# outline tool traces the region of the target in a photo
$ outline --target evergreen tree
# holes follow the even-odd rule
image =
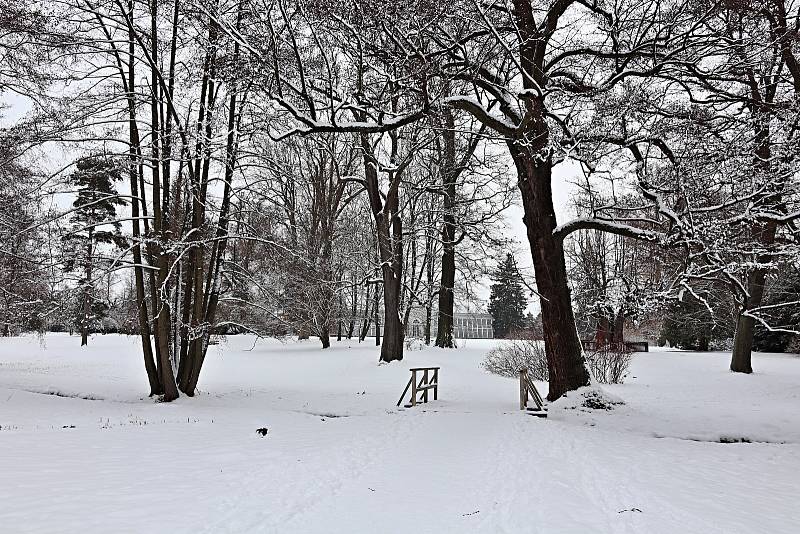
[[[495,282],[491,287],[490,300],[488,310],[493,319],[494,337],[502,338],[506,337],[515,329],[525,327],[525,312],[527,301],[523,286],[522,279],[512,254],[507,254],[505,260],[499,264],[491,279]]]
[[[800,293],[800,267],[793,266],[783,268],[780,275],[773,277],[768,281],[766,293],[762,302],[765,309],[757,312],[770,326],[781,330],[769,330],[761,322],[757,322],[754,334],[753,349],[758,351],[771,352],[792,352],[800,343],[800,336],[791,332],[800,330],[800,306],[796,303]]]
[[[72,226],[71,230],[65,238],[67,253],[65,267],[67,271],[80,270],[84,274],[79,283],[80,296],[77,313],[77,322],[81,332],[81,345],[87,345],[89,325],[98,318],[93,312],[108,309],[94,302],[93,289],[94,285],[93,268],[97,263],[97,247],[101,244],[111,244],[122,245],[123,239],[120,233],[121,226],[117,220],[116,207],[125,203],[119,198],[114,183],[122,179],[120,167],[114,160],[101,156],[82,158],[77,163],[77,170],[70,175],[69,180],[76,189],[77,197],[73,203],[74,210],[70,219]]]
[[[734,307],[729,295],[722,291],[716,290],[698,292],[705,302],[700,301],[691,294],[684,294],[681,300],[671,301],[666,308],[658,344],[668,343],[672,346],[685,350],[708,351],[711,343],[718,340],[732,339],[734,332],[735,318],[730,315]]]

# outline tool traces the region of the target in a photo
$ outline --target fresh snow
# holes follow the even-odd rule
[[[94,335],[82,350],[77,337],[51,335],[0,340],[0,532],[337,533],[499,533],[797,533],[800,529],[800,356],[756,354],[751,377],[727,372],[728,354],[669,352],[637,354],[625,385],[602,387],[603,395],[626,402],[609,411],[584,409],[580,391],[552,404],[546,421],[519,412],[517,381],[486,374],[479,364],[496,341],[468,339],[458,350],[427,349],[407,351],[405,361],[378,366],[375,342],[342,341],[323,351],[315,341],[276,341],[236,335],[210,348],[197,397],[159,404],[146,397],[147,385],[137,337]],[[394,407],[413,366],[441,365],[439,400],[409,410]],[[263,438],[255,430],[265,426],[269,431]]]

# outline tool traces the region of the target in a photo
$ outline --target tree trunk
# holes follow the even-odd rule
[[[197,301],[195,307],[202,320],[202,328],[200,336],[195,340],[193,355],[184,391],[187,395],[192,396],[196,390],[200,374],[208,349],[208,341],[215,323],[225,256],[228,242],[228,228],[230,221],[230,215],[233,177],[237,162],[238,139],[237,134],[237,118],[238,86],[234,78],[229,87],[229,97],[224,182],[222,197],[214,244],[211,251],[204,292],[195,291]],[[207,172],[208,158],[204,163],[205,168],[202,182],[201,198],[204,202],[206,197],[205,189],[208,183]],[[235,42],[233,51],[232,62],[236,66],[239,56],[239,43]],[[240,29],[242,14],[241,2],[237,7],[236,31]],[[195,280],[195,288],[203,287],[202,274],[202,255],[198,275],[199,280]],[[200,300],[200,295],[206,295]]]
[[[600,311],[601,314],[597,321],[596,331],[595,338],[595,342],[599,347],[607,343],[609,332],[609,321],[604,309]]]
[[[614,325],[614,330],[613,339],[614,343],[624,343],[624,338],[625,316],[624,310],[621,308],[617,313],[615,318]]]
[[[451,237],[445,236],[444,243],[444,252],[442,257],[441,276],[441,282],[439,290],[438,303],[438,317],[437,334],[435,346],[443,348],[454,348],[453,333],[454,297],[455,259],[455,248],[453,243],[451,233]],[[447,214],[444,219],[447,220]],[[447,221],[445,225],[447,228]]]
[[[391,280],[384,280],[384,325],[383,342],[381,346],[380,361],[386,362],[399,361],[403,359],[404,339],[404,331],[402,323],[399,316],[399,283],[395,283]]]
[[[379,294],[377,286],[376,286],[373,297],[374,299],[373,314],[375,326],[375,342],[376,346],[381,346],[381,328],[379,318]]]
[[[755,319],[744,314],[759,307],[763,299],[766,270],[758,267],[747,276],[747,295],[744,300],[742,311],[738,319],[730,367],[732,372],[752,373],[752,344],[754,333]],[[771,165],[772,157],[769,118],[760,112],[753,112],[756,125],[755,138],[757,145],[755,152],[755,167],[760,174],[769,176],[772,172]],[[755,222],[751,230],[756,241],[766,248],[774,244],[777,231],[777,223],[772,221],[764,223]],[[782,184],[778,190],[773,189],[768,196],[771,202],[779,205],[783,190]],[[759,263],[769,263],[773,258],[767,254],[759,256]]]
[[[748,275],[748,292],[750,296],[746,301],[742,311],[738,318],[730,367],[731,371],[749,374],[753,372],[752,365],[752,344],[754,335],[755,319],[744,313],[759,306],[763,297],[766,274],[763,270],[758,270]]]
[[[366,336],[367,336],[372,316],[369,309],[371,297],[370,294],[372,286],[371,284],[367,284],[366,293],[364,300],[364,316],[361,331],[359,337],[359,343],[365,340]]]
[[[426,317],[424,337],[425,337],[425,345],[430,345],[431,339],[432,314],[432,307],[430,301],[426,306]]]
[[[441,270],[441,281],[439,289],[437,336],[435,346],[443,348],[454,348],[453,331],[455,263],[455,233],[456,227],[455,212],[456,180],[458,171],[455,167],[455,127],[453,115],[449,109],[444,112],[445,126],[442,135],[444,142],[444,155],[445,167],[443,171],[443,187],[444,191],[442,241],[443,246]]]
[[[346,335],[347,339],[351,339],[354,333],[357,309],[357,297],[358,295],[355,277],[353,277],[352,282],[352,294],[350,319]]]
[[[84,298],[82,314],[83,315],[81,325],[81,346],[86,346],[88,343],[88,322],[90,314],[90,297],[88,287],[84,289]]]
[[[167,203],[162,204],[161,166],[160,143],[160,116],[161,96],[157,66],[159,60],[157,54],[159,46],[157,29],[158,7],[156,0],[152,0],[150,6],[151,25],[150,29],[151,49],[151,139],[152,163],[151,167],[153,214],[153,231],[161,240],[154,247],[158,266],[156,294],[154,298],[154,307],[156,314],[156,349],[158,370],[160,374],[160,381],[163,388],[163,401],[173,401],[179,396],[172,365],[171,350],[171,326],[168,275],[170,259],[168,254],[163,248],[169,237],[166,223],[167,214],[163,209]]]
[[[570,296],[562,241],[553,236],[556,220],[552,200],[551,177],[552,161],[550,156],[534,152],[523,140],[518,144],[514,142],[509,143],[519,178],[518,184],[523,200],[524,216],[534,267],[537,287],[540,297],[545,348],[548,362],[549,378],[548,400],[554,401],[567,392],[589,384],[589,376],[578,335]]]
[[[82,312],[81,331],[81,346],[86,346],[88,343],[88,336],[89,320],[91,313],[91,287],[92,265],[92,251],[93,229],[89,228],[88,232],[87,253],[87,261],[85,269],[85,276]]]
[[[319,337],[323,349],[326,349],[330,347],[330,336],[329,329],[327,325],[321,327]]]
[[[139,219],[140,214],[139,187],[139,170],[141,166],[138,156],[140,151],[140,137],[136,120],[135,101],[135,69],[133,61],[129,61],[126,85],[127,93],[129,128],[129,173],[131,194],[133,198],[131,205],[132,227],[132,236],[135,243],[132,249],[134,265],[134,271],[139,330],[143,352],[144,364],[150,387],[150,396],[163,394],[163,390],[153,354],[149,316],[147,305],[143,267],[143,258],[139,241],[141,233]],[[134,37],[130,31],[128,45],[129,57],[134,57]],[[133,0],[128,1],[129,16],[133,19]]]

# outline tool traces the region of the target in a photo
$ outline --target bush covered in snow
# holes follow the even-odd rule
[[[621,384],[628,375],[629,368],[633,355],[632,351],[625,345],[621,343],[613,343],[600,346],[596,348],[587,350],[585,352],[586,361],[590,371],[597,382],[604,384]]]
[[[421,350],[425,348],[425,344],[424,344],[423,340],[415,337],[406,337],[404,342],[406,350],[412,351],[413,350]]]
[[[487,355],[482,364],[484,369],[494,374],[507,377],[517,377],[520,369],[528,369],[529,376],[535,380],[548,381],[548,371],[547,360],[543,341],[529,338],[510,341],[492,349]],[[588,368],[596,381],[603,384],[621,384],[627,376],[633,353],[623,344],[608,344],[596,349],[587,349],[585,353]]]
[[[528,370],[528,376],[534,380],[548,381],[548,368],[544,345],[542,341],[533,339],[521,339],[499,345],[489,352],[482,364],[483,368],[492,373],[508,377],[517,377],[520,370],[524,368]]]

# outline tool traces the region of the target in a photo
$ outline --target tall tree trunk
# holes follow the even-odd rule
[[[374,303],[373,306],[373,318],[375,325],[375,342],[376,346],[381,346],[381,325],[379,319],[379,291],[376,285],[376,287],[373,296]]]
[[[169,294],[169,281],[167,277],[169,270],[169,255],[163,248],[169,237],[166,221],[166,212],[162,209],[168,205],[166,198],[162,206],[161,161],[160,149],[161,137],[160,127],[161,95],[157,66],[158,62],[158,30],[157,26],[158,6],[157,0],[152,0],[150,8],[151,24],[150,33],[151,47],[151,135],[152,163],[151,167],[153,198],[153,231],[160,239],[160,243],[154,247],[158,268],[155,308],[156,312],[156,339],[159,370],[164,391],[163,400],[168,402],[178,398],[179,394],[173,371],[171,353],[171,324]]]
[[[206,326],[203,322],[205,294],[204,287],[204,263],[203,226],[205,215],[204,183],[208,178],[210,150],[208,146],[211,134],[212,111],[214,102],[214,79],[216,71],[216,54],[218,27],[212,16],[209,23],[208,46],[204,59],[196,128],[197,137],[193,170],[190,174],[191,188],[191,215],[190,232],[192,240],[186,268],[186,273],[189,278],[186,291],[188,305],[185,311],[189,317],[185,346],[181,346],[182,359],[178,367],[178,388],[188,396],[194,396],[194,389],[189,386],[197,359],[201,357],[204,343]]]
[[[578,335],[571,301],[566,269],[563,242],[552,235],[556,222],[552,199],[551,178],[552,162],[549,156],[545,157],[532,151],[524,141],[518,144],[513,142],[509,143],[519,178],[518,186],[522,196],[524,211],[524,219],[534,267],[537,287],[539,293],[546,353],[548,362],[549,378],[548,400],[554,401],[567,392],[589,384],[589,376]]]
[[[443,160],[442,178],[443,182],[443,211],[441,280],[439,290],[436,347],[454,348],[454,285],[456,268],[455,259],[455,249],[458,242],[456,235],[457,222],[455,213],[457,185],[460,174],[467,168],[469,160],[476,149],[481,135],[475,135],[462,155],[460,161],[456,161],[456,133],[455,122],[451,109],[445,109],[443,113],[444,127],[441,133]]]
[[[195,340],[194,351],[184,393],[190,396],[195,392],[208,347],[208,342],[215,319],[218,306],[225,254],[228,242],[228,228],[230,221],[230,215],[233,177],[236,168],[238,147],[237,122],[238,86],[235,79],[229,86],[229,97],[225,163],[224,184],[215,240],[212,249],[206,285],[205,300],[200,299],[199,309],[203,324],[202,334]],[[237,66],[240,50],[238,40],[234,45],[232,63]],[[237,8],[236,31],[240,29],[242,17],[241,2]],[[201,270],[199,286],[203,284]]]
[[[89,319],[91,315],[91,283],[93,254],[92,253],[93,228],[90,227],[88,231],[87,254],[87,262],[85,268],[85,280],[84,284],[82,313],[81,330],[81,346],[86,346],[88,343],[88,337]]]
[[[426,314],[425,331],[424,335],[425,339],[425,345],[430,345],[431,339],[432,315],[432,306],[430,300],[426,306]]]
[[[353,276],[351,282],[352,287],[351,302],[350,319],[346,335],[347,339],[351,339],[354,333],[357,310],[358,294],[355,276]]]
[[[455,346],[453,336],[455,261],[455,234],[456,228],[455,211],[456,181],[458,172],[455,168],[455,129],[454,118],[451,110],[447,109],[444,113],[445,127],[442,132],[444,163],[442,176],[444,197],[443,202],[442,254],[441,281],[439,289],[437,336],[435,346],[443,348],[451,348]]]
[[[375,226],[378,249],[378,254],[383,282],[384,304],[384,338],[379,361],[389,362],[403,359],[403,344],[405,333],[400,317],[401,295],[401,286],[403,267],[402,220],[399,213],[399,191],[401,170],[392,170],[388,172],[389,187],[386,196],[381,194],[378,176],[377,163],[375,159],[372,146],[366,133],[362,133],[360,137],[364,157],[365,182]],[[390,132],[392,160],[396,162],[398,147],[398,136],[396,132]],[[376,292],[376,346],[381,343],[377,313],[378,309]]]
[[[135,51],[135,40],[131,29],[129,27],[128,46],[127,79],[122,82],[127,85],[127,100],[129,128],[129,171],[131,195],[132,236],[135,243],[132,250],[133,257],[137,307],[137,315],[145,368],[150,388],[150,396],[164,394],[153,352],[150,325],[145,286],[145,279],[140,239],[141,235],[140,224],[140,208],[144,203],[140,196],[144,192],[140,188],[140,183],[142,164],[140,157],[141,149],[140,138],[136,116],[135,87],[135,64],[133,60]],[[133,0],[129,0],[128,8],[130,20],[134,19],[134,5]]]
[[[455,234],[456,228],[455,211],[456,181],[458,172],[455,168],[455,129],[454,118],[451,110],[446,109],[443,114],[445,126],[442,132],[444,163],[442,175],[444,196],[443,201],[442,253],[441,278],[438,299],[438,315],[437,336],[435,346],[443,348],[454,348],[453,334],[455,261]]]
[[[730,368],[732,372],[752,373],[752,344],[754,335],[755,319],[746,314],[760,306],[763,298],[766,273],[764,268],[758,267],[747,275],[747,291],[737,323]],[[756,146],[754,164],[757,173],[770,179],[772,150],[769,123],[769,118],[766,113],[758,110],[752,112],[756,121],[756,134],[755,138]],[[771,221],[765,223],[755,222],[752,228],[753,238],[761,245],[768,247],[774,244],[777,232],[777,224]],[[772,190],[764,196],[770,201],[779,204],[783,191],[782,185],[778,185],[779,190]],[[758,259],[760,263],[769,263],[772,258],[767,254],[762,254]]]

